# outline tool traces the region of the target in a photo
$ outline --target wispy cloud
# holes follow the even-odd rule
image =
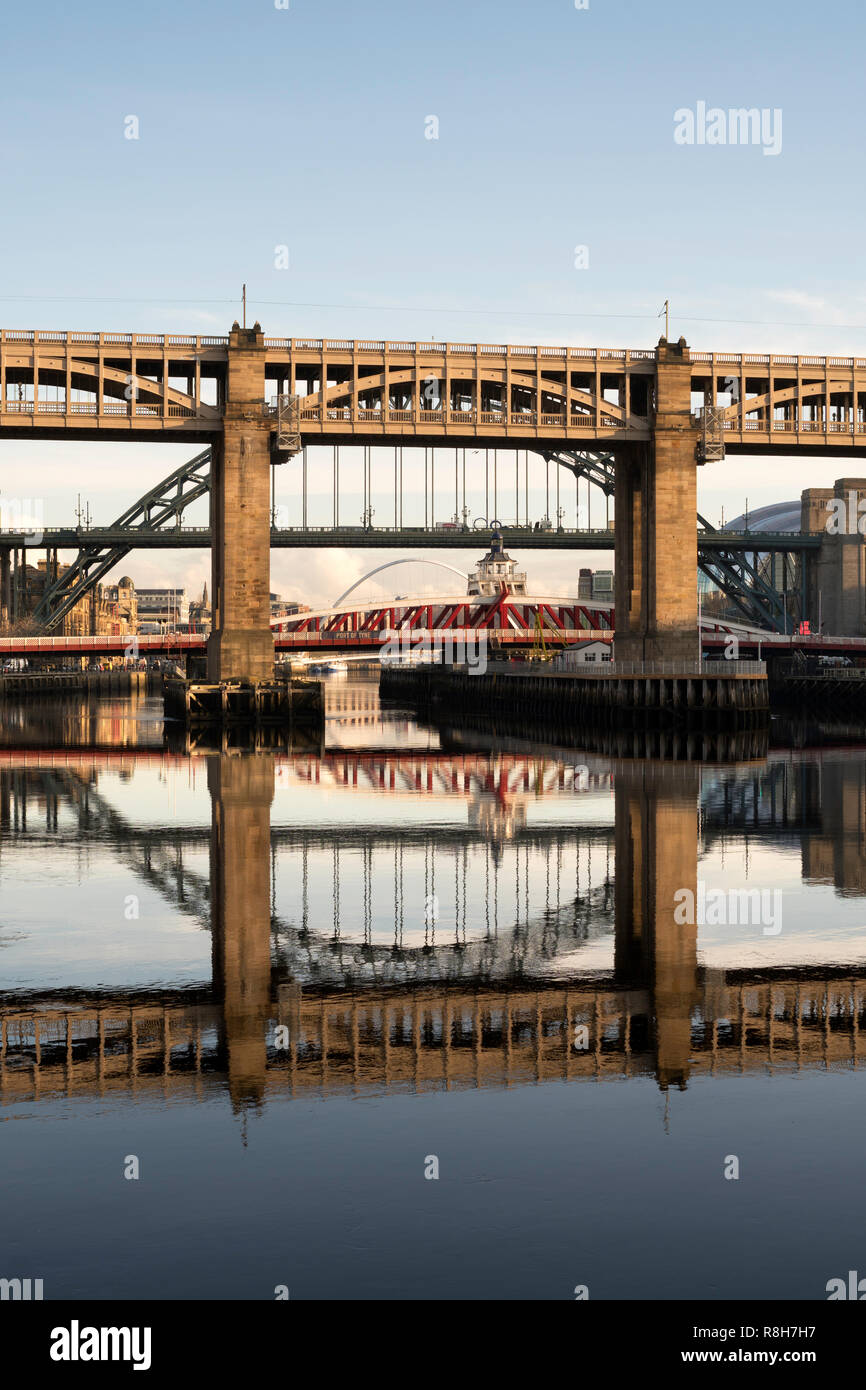
[[[765,290],[765,297],[773,302],[788,305],[811,313],[829,315],[834,314],[838,312],[825,297],[812,294],[797,289]]]

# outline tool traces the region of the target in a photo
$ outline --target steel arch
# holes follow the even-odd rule
[[[51,585],[47,587],[34,613],[34,620],[50,630],[121,560],[134,548],[136,531],[153,531],[179,525],[184,510],[195,501],[210,493],[211,448],[207,448],[169,475],[136,502],[113,523],[113,528],[129,530],[130,544],[97,547],[83,545],[72,565]]]

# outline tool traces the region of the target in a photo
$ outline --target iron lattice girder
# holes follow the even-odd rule
[[[151,491],[136,502],[113,524],[117,527],[140,527],[151,530],[164,528],[172,517],[179,526],[182,514],[192,502],[209,493],[210,481],[211,449],[207,448],[156,485]]]
[[[702,432],[698,446],[697,457],[700,464],[724,460],[725,454],[724,426],[725,408],[706,406],[698,413]]]
[[[757,561],[760,554],[779,553],[778,538],[774,538],[768,553],[759,549],[759,536],[754,536],[754,542],[747,551],[742,545],[723,544],[724,533],[716,531],[702,515],[698,512],[698,550],[699,568],[725,595],[748,621],[769,625],[772,631],[784,632],[788,616],[785,599],[761,571],[759,564],[748,561],[748,553]],[[794,563],[803,563],[802,555],[782,550],[783,556],[789,556]],[[706,537],[713,535],[713,547],[700,545],[702,534]]]
[[[704,551],[699,548],[699,568],[735,605],[747,620],[769,625],[773,631],[784,630],[786,616],[785,601],[778,591],[748,559],[746,553],[739,549]]]
[[[101,841],[107,838],[119,854],[140,877],[159,892],[175,908],[198,919],[207,928],[210,924],[210,886],[207,880],[184,864],[182,841],[173,845],[141,834],[125,820],[91,784],[84,782],[79,774],[73,771],[58,769],[51,771],[49,786],[68,800],[77,814],[79,833],[98,835]]]
[[[280,394],[271,406],[270,413],[277,416],[277,429],[272,450],[279,460],[279,454],[294,455],[300,452],[302,448],[300,429],[300,397],[296,394]]]
[[[613,496],[615,489],[615,460],[613,454],[588,451],[562,450],[544,450],[542,456],[546,462],[554,462],[574,473],[575,477],[583,477],[600,488],[608,496]]]
[[[110,528],[130,532],[129,544],[82,546],[73,564],[44,593],[33,618],[51,629],[135,547],[136,532],[152,532],[179,527],[183,513],[191,504],[210,493],[211,451],[209,447],[174,471],[125,511]],[[720,536],[699,513],[699,565],[704,574],[724,592],[744,616],[782,631],[785,618],[784,603],[779,593],[748,560],[744,549],[737,547],[700,547],[701,530]],[[615,461],[613,453],[588,451],[558,450],[541,452],[546,462],[554,462],[602,489],[606,496],[613,496],[615,485]]]
[[[54,626],[118,563],[133,549],[137,530],[153,531],[180,525],[182,515],[186,508],[210,492],[211,451],[209,447],[170,474],[136,502],[113,523],[112,528],[130,531],[130,544],[110,546],[83,546],[71,566],[52,585],[47,586],[33,618],[49,628]]]
[[[714,545],[712,549],[700,545],[701,533],[712,533],[715,539],[719,534],[702,515],[698,513],[699,568],[726,596],[748,621],[768,625],[772,630],[781,631],[785,628],[786,615],[784,599],[758,568],[749,561],[746,551],[740,548]],[[545,461],[553,461],[601,488],[607,497],[613,495],[615,488],[615,456],[611,453],[559,450],[544,452]]]

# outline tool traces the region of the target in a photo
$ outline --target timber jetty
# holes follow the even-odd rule
[[[324,702],[322,682],[302,679],[282,679],[265,682],[224,681],[218,682],[202,682],[167,676],[164,687],[164,711],[166,718],[176,719],[189,725],[204,724],[224,725],[245,723],[252,726],[270,724],[291,728],[295,725],[324,726]]]

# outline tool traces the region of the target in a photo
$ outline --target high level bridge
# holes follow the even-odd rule
[[[151,440],[205,444],[212,454],[210,488],[214,631],[208,647],[210,678],[266,679],[272,671],[273,643],[269,622],[270,464],[294,458],[308,443],[343,442],[400,445],[531,449],[595,481],[615,498],[617,653],[619,660],[693,659],[697,616],[696,466],[730,452],[861,456],[866,450],[866,358],[691,352],[684,340],[638,351],[551,346],[266,338],[258,323],[250,330],[235,325],[227,337],[12,331],[0,332],[0,438]]]

